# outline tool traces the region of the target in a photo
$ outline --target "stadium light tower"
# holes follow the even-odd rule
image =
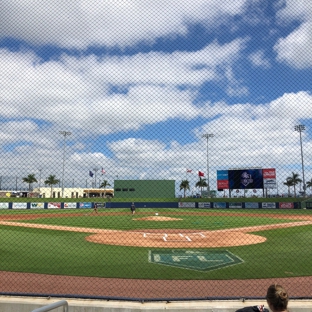
[[[66,137],[72,134],[70,133],[72,132],[63,131],[59,131],[60,134],[64,136],[63,151],[63,157],[62,174],[62,199],[64,196],[64,176],[65,160],[66,143]]]
[[[209,173],[209,161],[208,144],[209,138],[215,137],[213,136],[215,135],[210,133],[210,134],[206,133],[208,134],[203,134],[202,137],[205,138],[206,138],[207,142],[207,188],[208,196],[210,196],[210,190]]]
[[[305,132],[305,125],[297,125],[293,128],[295,128],[295,131],[299,132],[300,136],[300,140],[301,154],[302,173],[303,179],[303,192],[304,198],[306,195],[306,186],[305,182],[304,167],[303,155],[302,140],[302,136],[301,134],[304,130]]]

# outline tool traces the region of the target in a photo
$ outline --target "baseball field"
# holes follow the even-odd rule
[[[63,293],[90,294],[90,289],[97,288],[91,294],[104,296],[113,294],[104,287],[114,289],[114,294],[118,295],[118,289],[130,282],[134,289],[140,280],[141,297],[151,296],[151,287],[144,284],[148,281],[165,283],[180,282],[189,297],[196,289],[190,290],[191,281],[200,289],[202,283],[225,283],[229,281],[241,281],[246,284],[245,293],[251,280],[256,279],[265,283],[270,280],[283,280],[292,281],[295,286],[299,279],[303,282],[312,277],[312,216],[310,210],[278,209],[205,209],[195,210],[185,209],[138,209],[133,216],[129,209],[98,209],[98,213],[90,209],[80,209],[4,210],[0,211],[0,222],[1,278],[7,279],[7,283],[1,283],[0,292],[42,292],[59,293],[61,288]],[[70,285],[63,289],[66,283],[80,277],[81,289],[72,290]],[[235,288],[227,294],[232,297],[238,294]],[[42,277],[49,280],[50,286],[45,286]],[[119,291],[125,296],[131,296],[130,293]],[[66,278],[63,283],[59,281],[61,277]],[[35,283],[39,284],[38,289],[34,288]],[[161,297],[171,296],[169,292]],[[149,288],[149,294],[143,292]],[[202,290],[195,293],[201,295]],[[161,295],[154,291],[155,296]],[[52,283],[58,283],[58,288]],[[104,280],[106,286],[101,285]],[[52,281],[57,277],[57,282]]]

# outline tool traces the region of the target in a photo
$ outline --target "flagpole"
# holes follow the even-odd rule
[[[66,137],[72,134],[70,133],[72,132],[64,131],[59,131],[59,135],[60,134],[64,136],[63,149],[63,157],[62,174],[62,199],[64,196],[64,177],[65,161],[66,144]]]
[[[99,169],[97,167],[93,169],[95,173],[95,183],[94,187],[97,188],[96,185],[96,174]]]

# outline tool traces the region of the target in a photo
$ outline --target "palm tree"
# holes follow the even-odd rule
[[[185,194],[186,190],[190,190],[189,181],[187,180],[182,180],[181,184],[180,185],[180,190],[182,190],[183,188],[184,192],[184,197],[185,199]]]
[[[294,185],[293,184],[292,179],[287,178],[286,180],[287,181],[282,183],[288,187],[288,197],[290,197],[290,187]]]
[[[207,187],[207,184],[206,179],[204,179],[200,177],[200,179],[196,184],[196,185],[194,186],[199,187],[201,188],[201,192],[202,194],[202,189],[203,187]]]
[[[53,197],[52,195],[53,189],[53,185],[55,185],[59,183],[60,181],[60,180],[55,178],[55,175],[51,175],[43,182],[47,185],[50,185],[51,187],[51,198]]]
[[[99,187],[102,188],[104,188],[104,198],[106,195],[106,190],[105,190],[107,186],[111,186],[110,185],[107,180],[103,180],[103,181],[100,185]]]
[[[29,192],[31,191],[32,187],[32,183],[38,182],[37,181],[36,177],[35,179],[35,174],[30,174],[26,177],[22,178],[22,181],[29,184]]]
[[[310,181],[307,181],[306,186],[308,188],[312,189],[312,177]]]
[[[296,197],[296,186],[297,184],[302,182],[303,181],[299,178],[299,174],[292,172],[292,176],[289,177],[285,180],[288,181],[286,180],[291,180],[293,184],[294,190],[294,197]]]

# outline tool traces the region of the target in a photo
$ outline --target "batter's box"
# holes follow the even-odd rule
[[[149,238],[153,239],[155,238],[162,239],[163,236],[168,234],[160,233],[143,233],[143,237],[145,238]]]
[[[180,234],[166,234],[163,236],[163,240],[167,242],[172,242],[177,241],[181,242],[182,241],[189,241],[189,242],[193,240],[187,235],[179,233]]]

